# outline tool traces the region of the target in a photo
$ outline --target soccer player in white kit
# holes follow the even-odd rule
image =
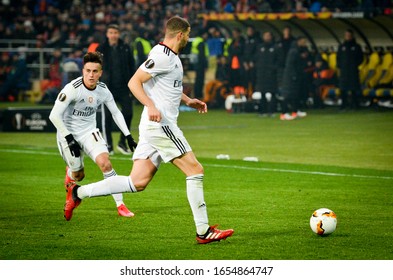
[[[207,107],[205,103],[197,99],[192,99],[183,93],[182,81],[183,77],[183,67],[178,52],[186,46],[190,32],[190,24],[183,18],[175,16],[167,21],[164,41],[155,46],[151,51],[148,58],[139,68],[127,84],[134,95],[144,106],[139,127],[139,142],[133,156],[134,164],[129,176],[115,176],[99,182],[81,186],[75,185],[71,186],[66,198],[65,215],[72,215],[73,210],[87,197],[93,197],[125,192],[136,192],[143,191],[154,176],[162,162],[170,162],[180,169],[186,176],[187,195],[193,215],[197,233],[196,237],[197,243],[204,244],[225,239],[233,234],[233,229],[220,230],[216,226],[209,226],[206,205],[204,198],[203,183],[204,171],[202,166],[196,158],[177,123],[180,101],[184,102],[187,106],[197,109],[199,113],[207,113]]]
[[[112,94],[103,82],[99,82],[102,72],[102,60],[100,52],[86,54],[83,59],[84,64],[83,71],[83,76],[73,80],[62,89],[56,100],[49,117],[57,130],[57,141],[59,150],[67,166],[66,170],[65,187],[66,189],[77,181],[81,181],[84,177],[84,153],[87,155],[96,163],[103,173],[104,178],[108,178],[117,174],[110,163],[107,145],[100,132],[96,127],[96,113],[98,108],[103,104],[107,106],[111,113],[115,122],[126,137],[131,150],[134,150],[137,145],[133,139],[122,115],[115,102]],[[123,201],[123,197],[121,193],[113,195],[119,215],[127,217],[131,217],[135,215],[128,210]],[[64,216],[68,220],[72,217]]]

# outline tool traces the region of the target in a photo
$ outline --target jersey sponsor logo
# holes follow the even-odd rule
[[[66,94],[64,93],[60,93],[58,99],[58,100],[62,102],[66,100]]]
[[[182,81],[180,80],[175,80],[173,85],[176,89],[176,87],[181,87],[182,85]]]
[[[149,69],[153,68],[155,64],[155,63],[152,59],[148,59],[145,63],[145,67]]]
[[[72,113],[75,116],[87,117],[92,115],[95,114],[95,109],[92,107],[86,106],[88,107],[86,107],[82,110],[74,109]]]

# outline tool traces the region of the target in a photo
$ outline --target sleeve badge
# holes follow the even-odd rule
[[[66,94],[64,93],[60,93],[58,97],[58,100],[62,102],[66,100]]]
[[[155,63],[152,59],[148,59],[145,63],[145,67],[149,69],[153,68],[155,64]]]

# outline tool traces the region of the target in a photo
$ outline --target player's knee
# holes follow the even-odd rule
[[[107,153],[102,153],[96,157],[95,161],[97,165],[103,173],[104,172],[108,172],[112,170],[112,166],[111,162],[109,158],[109,154]]]
[[[194,165],[193,169],[195,170],[193,170],[194,172],[192,173],[197,174],[204,174],[204,169],[202,165],[198,162],[198,163]]]
[[[97,162],[97,164],[102,172],[108,172],[112,170],[112,166],[110,161],[104,161],[100,162]]]
[[[135,187],[138,193],[139,192],[144,191],[147,186],[135,186]]]
[[[147,186],[149,182],[149,180],[143,179],[138,179],[137,177],[136,181],[134,178],[133,182],[135,187],[138,192],[144,191]]]

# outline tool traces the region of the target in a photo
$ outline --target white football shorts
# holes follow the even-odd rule
[[[82,149],[80,157],[76,157],[72,156],[67,142],[64,137],[62,137],[57,133],[57,141],[59,150],[61,155],[63,159],[66,163],[70,170],[75,172],[81,170],[84,166],[84,154],[88,155],[94,162],[97,156],[104,152],[108,153],[108,150],[106,142],[103,138],[98,128],[90,133],[88,133],[80,138],[78,142]]]
[[[192,150],[182,131],[176,126],[165,125],[158,127],[150,127],[140,132],[138,144],[133,156],[133,160],[150,158],[154,165],[158,168],[162,160],[166,163]]]

